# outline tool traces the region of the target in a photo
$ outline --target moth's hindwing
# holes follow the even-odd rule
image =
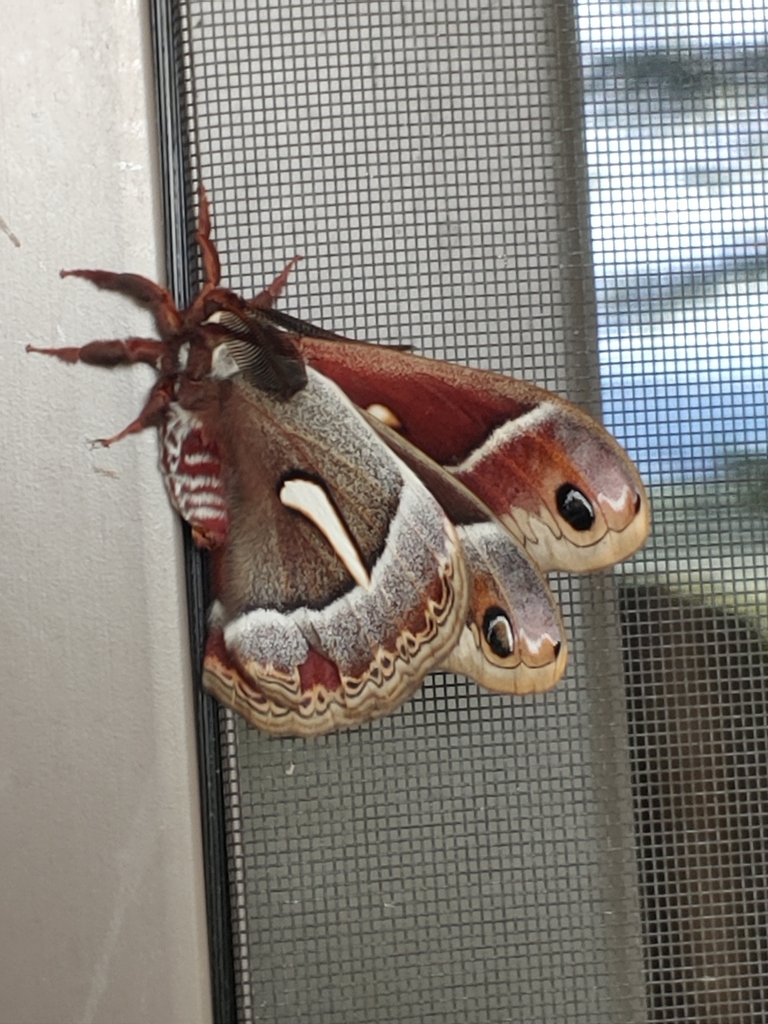
[[[462,525],[457,529],[470,581],[470,602],[466,622],[458,641],[443,664],[446,669],[469,676],[485,688],[502,693],[521,695],[546,691],[554,686],[562,676],[567,661],[567,648],[565,632],[556,602],[540,573],[500,524],[490,519],[485,522]]]
[[[456,527],[467,570],[469,585],[469,601],[466,619],[457,643],[443,663],[444,668],[469,676],[485,688],[504,693],[525,694],[544,691],[555,685],[563,673],[567,658],[565,632],[557,604],[543,576],[513,537],[469,489],[391,429],[369,416],[370,421],[396,454],[412,468],[435,496]]]
[[[307,385],[287,401],[272,397],[237,379],[223,383],[213,404],[186,418],[189,434],[180,438],[180,417],[169,416],[176,455],[162,460],[173,501],[198,532],[212,521],[227,543],[212,545],[216,601],[212,610],[204,673],[205,688],[261,729],[272,733],[312,735],[352,725],[392,711],[412,694],[429,671],[444,662],[456,644],[466,616],[468,589],[464,560],[454,525],[413,472],[393,455],[334,384],[310,370]],[[189,474],[188,449],[200,457],[213,451],[221,462],[222,503],[217,479],[194,480]],[[167,472],[172,464],[185,469],[185,478]],[[219,513],[221,505],[228,511],[223,525]]]

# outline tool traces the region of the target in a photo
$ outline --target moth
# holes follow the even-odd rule
[[[248,301],[223,286],[206,195],[201,191],[198,237],[205,283],[187,308],[178,310],[168,290],[140,276],[96,270],[61,271],[130,297],[153,311],[160,337],[90,342],[81,347],[27,350],[103,367],[148,363],[159,375],[138,417],[103,446],[150,427],[160,430],[160,466],[172,504],[190,525],[194,543],[210,552],[212,592],[203,674],[204,688],[268,734],[309,736],[352,726],[391,712],[414,693],[427,673],[439,667],[465,674],[491,690],[511,694],[541,692],[556,684],[565,667],[566,642],[560,613],[542,573],[555,568],[581,572],[604,568],[632,554],[648,536],[649,506],[639,475],[622,449],[596,421],[562,398],[519,380],[341,337],[274,309],[296,259],[263,292]]]

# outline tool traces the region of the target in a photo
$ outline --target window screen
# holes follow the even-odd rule
[[[621,606],[646,976],[651,1021],[756,1022],[764,1019],[766,1000],[766,683],[768,679],[768,460],[766,402],[768,265],[766,261],[766,125],[768,74],[764,4],[628,4],[582,2],[578,8],[585,81],[585,133],[589,164],[591,224],[598,306],[601,379],[606,420],[633,451],[652,490],[655,521],[651,539],[641,556],[622,570]]]
[[[525,377],[600,411],[643,470],[654,503],[654,538],[641,556],[611,575],[552,578],[570,632],[570,668],[559,688],[541,697],[515,699],[487,694],[461,678],[437,674],[398,714],[355,730],[310,741],[267,738],[201,698],[202,756],[217,1020],[351,1024],[531,1022],[758,1021],[764,969],[765,721],[761,695],[766,665],[766,526],[765,349],[759,333],[765,272],[760,120],[764,83],[764,24],[742,11],[738,24],[689,4],[514,2],[305,3],[298,0],[154,0],[153,13],[170,282],[183,300],[200,275],[192,238],[196,186],[208,188],[225,282],[253,295],[296,253],[305,255],[280,308],[342,333]],[[199,568],[191,558],[195,624],[205,604]]]

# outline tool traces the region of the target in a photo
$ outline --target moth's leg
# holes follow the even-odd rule
[[[118,273],[100,270],[77,269],[68,271],[64,270],[59,272],[62,278],[71,276],[86,279],[101,289],[117,291],[132,298],[148,307],[155,317],[161,336],[166,337],[175,335],[180,331],[182,323],[181,316],[170,293],[163,287],[142,276],[128,273]]]
[[[162,378],[153,385],[148,398],[139,416],[120,432],[112,437],[104,439],[98,439],[93,443],[103,447],[107,447],[131,434],[138,433],[150,427],[158,427],[162,422],[173,395],[173,378]]]
[[[261,309],[270,308],[273,304],[284,288],[293,269],[296,265],[303,257],[298,254],[289,262],[281,273],[276,277],[272,283],[255,297],[247,302],[247,305],[253,308]]]
[[[221,275],[220,262],[216,248],[210,237],[211,224],[209,206],[205,190],[201,186],[200,193],[200,199],[198,229],[196,235],[196,239],[200,247],[203,259],[204,279],[211,288],[216,288],[219,284]]]
[[[50,355],[69,363],[81,362],[86,364],[110,367],[139,363],[146,363],[154,367],[158,367],[167,347],[167,343],[153,339],[139,338],[135,337],[122,340],[97,340],[80,347],[40,348],[30,345],[26,345],[26,351]]]

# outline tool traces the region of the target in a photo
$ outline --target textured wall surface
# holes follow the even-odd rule
[[[180,537],[156,469],[156,439],[150,431],[107,450],[89,447],[88,440],[118,431],[137,414],[152,375],[147,371],[73,367],[25,353],[25,345],[77,345],[92,339],[150,332],[150,319],[127,300],[57,276],[60,267],[108,267],[157,275],[159,260],[151,81],[146,12],[136,1],[29,2],[4,10],[0,47],[0,432],[3,446],[0,564],[0,641],[2,652],[2,709],[0,725],[0,1019],[6,1022],[196,1022],[210,1019],[197,787]]]

